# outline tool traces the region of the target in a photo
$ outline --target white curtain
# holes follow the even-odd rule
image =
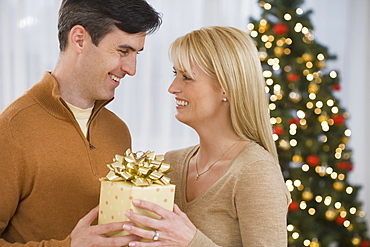
[[[204,26],[219,25],[233,26],[245,30],[250,16],[259,17],[260,9],[256,0],[148,0],[159,12],[163,13],[163,24],[160,30],[147,38],[144,51],[139,57],[136,76],[124,79],[121,86],[116,90],[116,98],[108,107],[127,122],[132,133],[134,151],[143,150],[152,150],[160,153],[198,143],[197,137],[193,130],[175,120],[175,98],[166,91],[172,80],[172,66],[168,57],[168,47],[175,38],[190,31]],[[337,95],[341,100],[342,106],[350,113],[349,126],[352,131],[350,146],[353,150],[355,169],[350,178],[356,184],[362,185],[361,200],[365,202],[365,210],[370,215],[370,181],[366,175],[370,173],[367,154],[370,150],[369,109],[366,94],[370,88],[367,82],[367,70],[370,66],[370,49],[368,43],[370,39],[370,0],[306,0],[303,10],[314,9],[311,19],[315,29],[314,33],[317,41],[328,47],[330,52],[337,55],[338,59],[328,64],[329,68],[340,70],[342,89]],[[0,0],[0,111],[41,78],[44,71],[53,69],[59,54],[57,35],[57,13],[61,0]]]
[[[368,71],[370,67],[370,48],[369,44],[370,36],[370,1],[366,0],[328,0],[324,1],[318,0],[306,0],[305,6],[314,11],[311,18],[314,24],[316,40],[329,48],[329,52],[337,56],[336,60],[328,64],[328,67],[339,71],[340,75],[341,89],[336,95],[341,101],[341,107],[345,108],[349,115],[348,126],[352,132],[349,145],[353,152],[352,156],[354,163],[354,169],[349,178],[351,183],[362,186],[360,193],[360,200],[365,203],[363,208],[367,214],[366,218],[370,228],[370,168],[368,155],[370,152],[370,106],[369,101],[366,96],[370,89],[370,85],[368,82]]]

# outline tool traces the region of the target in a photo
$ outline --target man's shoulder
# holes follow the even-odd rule
[[[15,117],[32,112],[32,108],[35,104],[36,103],[32,98],[25,94],[15,100],[7,106],[6,106],[4,110],[0,112],[0,121],[9,120],[13,119]]]
[[[126,124],[121,118],[112,111],[104,106],[104,107],[101,108],[98,115],[98,118],[100,118],[100,121],[108,122],[112,123],[114,122],[118,124]]]

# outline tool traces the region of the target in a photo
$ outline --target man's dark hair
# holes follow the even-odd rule
[[[162,22],[160,14],[153,9],[145,0],[63,0],[59,11],[58,30],[59,30],[58,35],[61,52],[65,50],[69,33],[73,26],[80,25],[84,27],[92,38],[92,42],[97,46],[103,37],[110,32],[113,25],[117,26],[120,30],[132,34],[144,32],[148,34],[155,32],[160,26]]]

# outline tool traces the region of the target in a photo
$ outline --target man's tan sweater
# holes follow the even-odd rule
[[[111,162],[115,154],[123,154],[125,150],[131,146],[131,139],[129,131],[125,123],[104,107],[108,102],[96,102],[94,109],[91,116],[87,137],[86,139],[72,113],[60,97],[56,80],[50,73],[46,72],[43,78],[22,96],[6,108],[0,115],[0,246],[24,246],[69,246],[70,240],[68,236],[80,218],[81,218],[99,203],[100,178],[106,175],[108,171],[106,164]],[[22,244],[10,245],[17,242]]]

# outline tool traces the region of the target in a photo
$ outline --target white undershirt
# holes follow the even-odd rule
[[[74,115],[76,120],[78,123],[85,137],[87,137],[88,126],[88,122],[92,112],[94,106],[90,108],[84,109],[82,109],[73,105],[69,104],[71,103],[66,102],[69,108],[70,108]]]

